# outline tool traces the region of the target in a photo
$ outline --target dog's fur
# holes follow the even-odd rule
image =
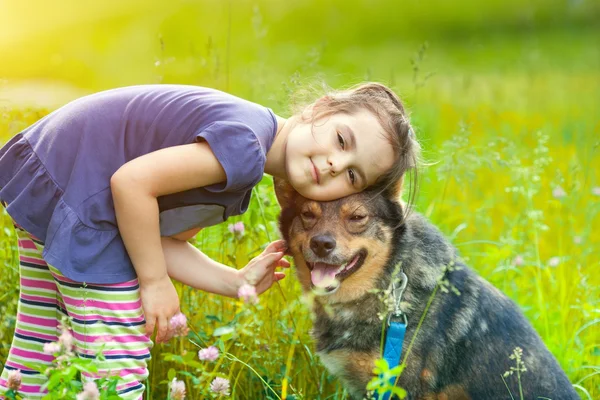
[[[329,371],[340,379],[355,400],[367,396],[366,385],[373,376],[374,360],[380,357],[380,345],[383,322],[379,316],[389,309],[381,299],[381,293],[389,289],[399,265],[408,278],[408,285],[402,299],[401,308],[409,320],[402,355],[406,367],[397,384],[407,391],[409,399],[438,400],[484,400],[511,399],[510,390],[515,398],[519,398],[519,388],[516,374],[501,378],[505,372],[516,366],[515,360],[508,358],[516,347],[522,348],[526,371],[520,375],[524,399],[548,398],[555,400],[580,399],[568,379],[531,325],[512,301],[461,262],[454,247],[422,216],[412,211],[406,218],[404,205],[398,200],[401,186],[383,191],[368,191],[330,202],[318,202],[305,199],[284,182],[277,180],[274,187],[281,207],[280,229],[294,259],[299,280],[305,293],[312,292],[311,270],[318,262],[339,265],[358,257],[358,261],[350,271],[341,273],[337,290],[327,294],[317,294],[313,300],[314,326],[312,334],[322,361]],[[442,274],[448,291],[437,291],[416,338],[408,359],[404,360],[410,342],[427,304]]]

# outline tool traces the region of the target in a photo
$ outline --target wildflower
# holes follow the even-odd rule
[[[49,354],[56,354],[56,353],[60,352],[61,348],[60,344],[56,342],[50,342],[48,343],[44,343],[43,348],[44,353]]]
[[[228,230],[232,233],[241,236],[244,234],[245,228],[244,223],[241,221],[238,222],[234,224],[229,224],[228,226]]]
[[[551,257],[548,261],[548,265],[552,267],[555,267],[559,265],[560,263],[560,257],[554,256],[556,257]]]
[[[557,186],[553,189],[552,193],[553,197],[557,199],[559,199],[563,198],[567,196],[567,194],[562,187],[558,186]]]
[[[229,395],[229,391],[230,385],[229,380],[219,377],[217,377],[211,382],[210,387],[211,391],[217,394],[227,396]]]
[[[174,331],[173,336],[187,336],[189,330],[187,326],[187,318],[183,313],[179,312],[170,319],[170,330]]]
[[[76,400],[99,400],[100,396],[100,394],[97,386],[95,382],[91,381],[87,381],[83,386],[83,391],[78,394],[77,393]]]
[[[173,379],[170,386],[171,386],[170,398],[173,400],[184,400],[185,398],[186,392],[185,383],[182,381],[177,380],[177,378],[173,378]]]
[[[71,352],[73,349],[73,337],[71,333],[68,329],[63,329],[62,333],[59,338],[59,343],[62,345],[66,352]]]
[[[573,242],[576,244],[581,244],[583,241],[582,237],[578,235],[579,236],[574,236],[573,238]]]
[[[516,266],[522,266],[524,263],[524,259],[521,255],[517,255],[513,260],[513,264]]]
[[[20,370],[13,370],[8,373],[7,382],[7,388],[16,392],[20,389],[22,381],[22,376]]]
[[[251,303],[255,304],[258,303],[258,299],[255,287],[251,285],[246,283],[241,286],[238,290],[238,297],[242,299],[245,303]]]
[[[219,356],[219,350],[214,346],[208,346],[210,347],[199,350],[198,355],[200,360],[203,361],[215,361]]]
[[[598,187],[596,187],[592,188],[592,193],[593,195],[600,196],[600,186]]]
[[[509,370],[504,373],[503,376],[506,377],[513,375],[515,372],[519,375],[527,371],[527,369],[523,360],[523,351],[521,347],[516,347],[513,352],[508,358],[515,361],[516,367],[511,366]]]

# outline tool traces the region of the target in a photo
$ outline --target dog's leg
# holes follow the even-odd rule
[[[361,399],[366,393],[366,385],[373,377],[374,362],[379,356],[378,351],[369,352],[355,351],[348,349],[340,349],[324,353],[319,353],[322,362],[332,374],[338,376],[349,390],[354,398]]]

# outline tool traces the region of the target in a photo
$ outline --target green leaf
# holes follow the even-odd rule
[[[193,351],[189,351],[183,356],[184,362],[186,362],[186,363],[192,360],[197,356],[197,352]]]
[[[205,318],[206,319],[210,321],[214,321],[220,323],[222,322],[220,318],[218,316],[214,315],[206,315]]]
[[[186,363],[187,367],[191,367],[201,371],[205,369],[205,365],[199,362],[200,361],[191,360]]]
[[[176,377],[176,373],[175,369],[171,368],[168,371],[168,377],[169,381],[171,381]]]
[[[225,335],[234,333],[234,328],[231,326],[223,326],[225,327],[220,327],[214,330],[216,331],[213,332],[213,336],[217,337]]]
[[[396,395],[402,399],[406,397],[407,393],[403,388],[396,386],[390,388],[392,393]]]

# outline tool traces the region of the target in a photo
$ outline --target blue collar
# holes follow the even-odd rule
[[[402,354],[402,350],[407,324],[406,315],[400,309],[400,305],[401,299],[407,284],[408,279],[404,273],[400,273],[401,280],[398,287],[394,284],[392,287],[392,293],[395,304],[395,310],[387,316],[387,328],[385,334],[385,343],[382,357],[386,360],[390,370],[400,364]],[[381,396],[376,390],[373,398],[383,400],[389,400],[391,392],[384,392]],[[394,386],[397,377],[394,376],[389,379],[389,384]],[[392,316],[401,320],[392,320]],[[384,376],[380,375],[380,379]]]

